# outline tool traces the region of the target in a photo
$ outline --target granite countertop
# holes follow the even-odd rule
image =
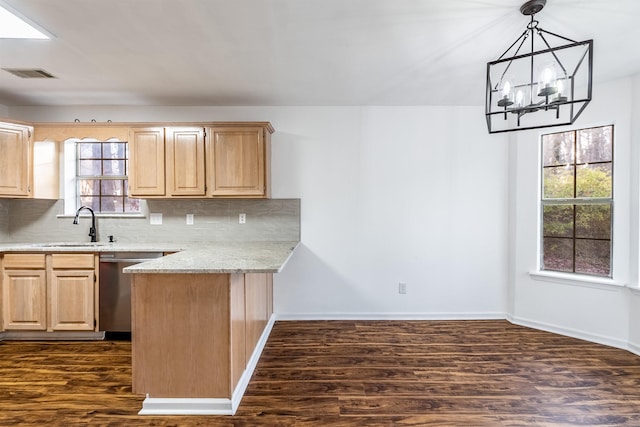
[[[125,252],[176,252],[176,253],[147,261],[124,268],[124,273],[178,273],[182,274],[243,273],[276,273],[280,272],[299,243],[294,240],[284,242],[195,242],[173,243],[106,243],[98,242],[98,244],[65,242],[43,243],[12,243],[0,244],[0,253],[12,252],[81,253]]]
[[[123,269],[124,273],[178,273],[183,274],[240,273],[277,273],[281,271],[299,242],[220,242],[213,244],[203,244],[196,248],[191,248],[174,254],[137,264]]]
[[[0,244],[0,253],[13,252],[29,252],[27,253],[41,252],[90,253],[115,252],[175,252],[187,249],[195,245],[195,243],[121,243],[96,242],[94,243],[87,242],[51,242],[47,243],[4,243]]]

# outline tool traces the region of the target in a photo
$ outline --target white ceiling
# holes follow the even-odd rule
[[[0,70],[0,104],[11,106],[48,105],[162,105],[166,106],[263,105],[478,105],[483,104],[486,62],[496,59],[524,30],[529,19],[518,12],[522,0],[87,0],[0,0],[54,36],[52,40],[0,40],[0,68],[41,68],[57,77],[53,79],[22,79]],[[548,0],[545,9],[536,16],[542,28],[576,40],[594,39],[594,79],[596,83],[640,72],[640,0]]]

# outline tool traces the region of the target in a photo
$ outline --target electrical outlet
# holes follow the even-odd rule
[[[244,213],[240,213],[239,216],[239,224],[245,224],[246,222],[246,214]]]
[[[161,225],[163,220],[163,216],[162,213],[150,213],[150,224],[153,225]]]
[[[406,294],[407,292],[407,284],[402,282],[398,284],[398,293],[401,294]]]
[[[194,214],[186,214],[186,225],[193,225],[194,223]]]

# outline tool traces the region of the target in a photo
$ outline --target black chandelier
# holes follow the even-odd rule
[[[534,16],[546,5],[546,0],[530,0],[521,6],[520,11],[531,19],[524,32],[497,60],[487,63],[486,100],[486,117],[489,133],[506,132],[572,124],[592,99],[593,40],[578,42],[540,28]],[[565,44],[552,47],[549,40],[555,40]],[[530,46],[530,51],[526,53],[520,52],[525,45]]]

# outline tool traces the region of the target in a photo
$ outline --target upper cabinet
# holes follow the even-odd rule
[[[133,197],[162,196],[166,195],[165,184],[165,134],[164,128],[132,128],[129,133],[128,143],[129,145],[129,171],[128,175],[129,189],[129,194]]]
[[[205,181],[205,145],[204,128],[189,128],[175,127],[166,129],[165,141],[166,155],[166,181],[169,196],[205,196],[206,192]]]
[[[30,198],[57,199],[59,194],[59,155],[56,143],[51,141],[41,141],[33,142],[33,126],[0,122],[0,197],[15,198]]]
[[[261,127],[249,127],[245,128],[212,128],[210,132],[211,137],[209,144],[208,159],[211,173],[210,178],[211,195],[215,197],[269,197],[268,187],[269,165],[268,140],[269,142],[268,131]]]
[[[31,187],[32,166],[31,151],[31,128],[27,126],[17,125],[5,123],[0,123],[0,163],[0,196],[7,197],[31,197]]]
[[[128,184],[130,197],[145,198],[270,198],[270,145],[273,128],[269,122],[231,122],[175,123],[165,126],[152,123],[109,123],[105,124],[81,123],[43,123],[30,126],[0,122],[0,197],[57,199],[59,195],[59,162],[61,145],[67,140],[88,138],[100,141],[115,139],[129,142]]]
[[[204,127],[172,127],[170,128],[132,128],[129,134],[129,153],[130,157],[129,178],[130,193],[131,197],[178,197],[182,196],[205,197],[206,193],[205,178],[205,144]]]
[[[201,127],[131,128],[129,134],[130,156],[129,179],[130,193],[131,197],[152,198],[192,197],[247,198],[270,198],[270,136],[273,130],[269,124],[257,124],[251,123],[246,126],[239,124],[230,124],[207,128]]]

